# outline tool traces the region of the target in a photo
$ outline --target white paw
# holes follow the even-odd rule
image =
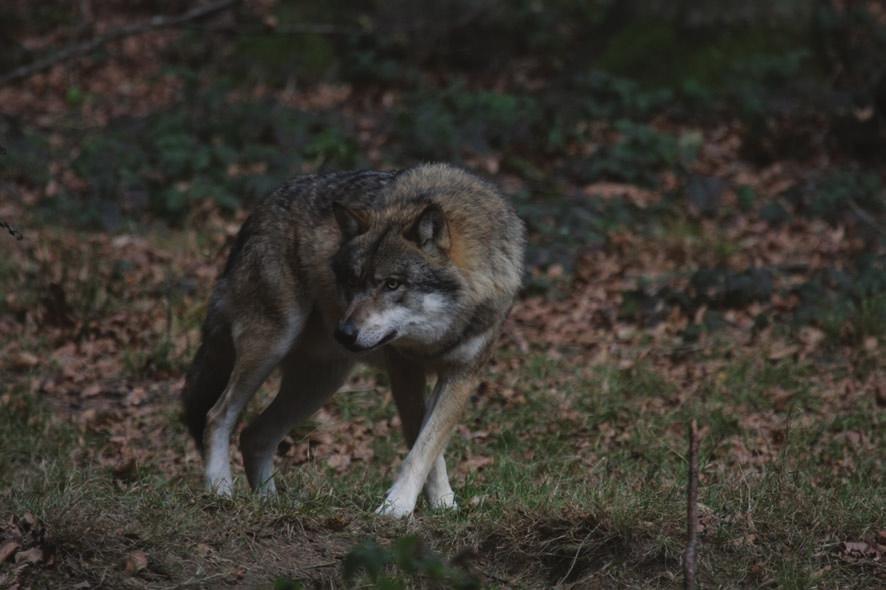
[[[428,501],[432,509],[437,510],[458,510],[458,505],[455,499],[455,494],[451,490],[447,493],[437,494],[428,494]]]
[[[213,479],[207,479],[206,487],[208,492],[224,498],[232,498],[234,490],[234,485],[231,478],[215,478]]]
[[[376,509],[375,513],[382,516],[394,518],[407,518],[413,513],[415,505],[415,500],[409,502],[402,498],[390,494],[379,508]]]
[[[268,499],[273,498],[277,496],[277,492],[275,484],[273,479],[269,479],[266,481],[257,488],[256,493],[262,498]]]

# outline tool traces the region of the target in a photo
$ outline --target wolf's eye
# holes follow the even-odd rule
[[[401,282],[398,280],[393,278],[389,278],[384,281],[384,287],[386,290],[393,291],[397,289],[401,286]]]

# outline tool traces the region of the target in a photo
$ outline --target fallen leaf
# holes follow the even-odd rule
[[[774,409],[777,411],[784,411],[789,405],[794,396],[794,394],[781,387],[777,386],[771,389],[768,394],[772,401]]]
[[[800,329],[799,338],[803,345],[803,352],[806,354],[813,352],[826,337],[825,333],[821,330],[817,328],[807,326]]]
[[[880,551],[876,546],[863,542],[843,542],[840,546],[841,554],[845,557],[856,559],[874,559],[876,560],[880,558]]]
[[[637,206],[643,208],[659,200],[661,194],[652,191],[646,190],[634,185],[624,183],[608,182],[597,182],[586,186],[581,190],[586,196],[600,198],[604,200],[625,199]]]
[[[37,563],[43,560],[44,556],[43,550],[39,547],[34,547],[28,550],[19,552],[15,555],[15,563],[25,563],[32,564]]]
[[[339,531],[343,530],[347,527],[350,522],[349,519],[341,515],[338,515],[328,518],[323,522],[325,527],[334,531]]]
[[[127,460],[123,460],[117,463],[112,467],[112,471],[115,478],[126,481],[132,481],[136,476],[138,472],[138,466],[135,457],[131,457]]]
[[[147,568],[148,564],[148,555],[142,551],[135,551],[128,554],[125,565],[126,574],[133,575]]]
[[[775,342],[771,348],[768,356],[769,360],[781,360],[790,357],[798,351],[798,347],[782,342]]]
[[[493,457],[489,456],[475,456],[462,462],[462,468],[470,472],[477,471],[493,463],[494,461]]]
[[[13,356],[10,364],[12,369],[16,369],[21,370],[31,368],[39,364],[39,360],[37,356],[27,351],[22,351]]]
[[[35,515],[31,512],[26,512],[21,519],[21,523],[25,526],[25,530],[29,530],[37,527],[38,521]]]
[[[102,385],[95,383],[90,385],[83,389],[81,393],[82,397],[93,397],[99,395],[102,391]]]
[[[126,402],[127,405],[140,405],[145,401],[147,397],[147,393],[144,387],[134,387],[131,392],[127,395]]]
[[[636,329],[634,326],[622,324],[616,327],[615,331],[617,339],[624,341],[630,340],[636,333]]]
[[[342,471],[348,467],[351,462],[351,458],[349,455],[341,453],[337,453],[330,456],[327,460],[327,465],[332,468],[338,471]]]
[[[10,540],[4,543],[0,548],[0,564],[1,564],[8,560],[19,548],[19,544],[15,541]]]
[[[208,545],[203,543],[199,543],[196,547],[196,551],[199,556],[204,558],[210,554],[214,550]]]
[[[316,444],[320,444],[327,445],[332,444],[334,439],[331,433],[327,431],[315,431],[310,434],[309,439],[311,443]]]
[[[477,507],[481,506],[484,502],[487,496],[481,495],[476,495],[471,497],[468,503],[472,507]]]
[[[352,453],[353,459],[367,461],[373,458],[374,454],[373,450],[370,446],[366,445],[361,445],[354,449]]]

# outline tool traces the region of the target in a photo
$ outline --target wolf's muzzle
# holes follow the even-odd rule
[[[334,333],[335,338],[347,349],[353,352],[365,352],[379,347],[388,342],[397,336],[397,331],[392,331],[376,343],[370,346],[362,346],[357,343],[358,330],[352,322],[348,321],[338,325]]]
[[[358,330],[352,321],[349,320],[338,324],[334,333],[335,338],[344,346],[350,350],[358,350],[361,348],[355,345],[358,334]]]

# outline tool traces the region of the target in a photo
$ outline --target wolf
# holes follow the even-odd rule
[[[241,433],[239,445],[250,487],[262,495],[275,495],[273,457],[280,441],[298,422],[310,416],[344,383],[355,363],[368,363],[386,371],[409,451],[377,513],[397,517],[411,516],[422,488],[432,508],[457,507],[442,454],[521,286],[525,241],[525,226],[499,190],[492,184],[460,168],[438,162],[396,171],[362,171],[313,174],[292,179],[260,202],[241,228],[209,301],[200,344],[186,378],[183,392],[184,418],[204,460],[206,487],[219,495],[233,494],[229,441],[241,411],[269,374],[278,366],[283,379],[275,399]],[[426,398],[426,381],[436,378],[432,393]]]

